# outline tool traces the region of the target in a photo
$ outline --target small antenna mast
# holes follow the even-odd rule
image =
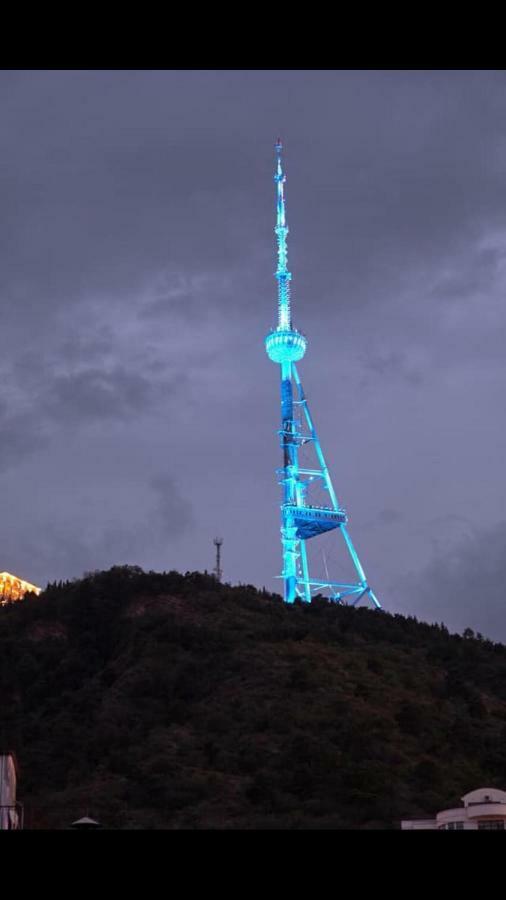
[[[221,547],[223,543],[223,538],[214,538],[213,542],[216,547],[216,565],[214,570],[214,574],[218,582],[221,582],[222,578],[221,559]]]

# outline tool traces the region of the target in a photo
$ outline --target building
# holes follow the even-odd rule
[[[4,571],[0,573],[0,605],[4,605],[9,602],[15,601],[20,599],[28,592],[32,592],[38,595],[41,593],[41,588],[21,579],[16,576]]]
[[[445,810],[438,812],[434,818],[427,818],[407,820],[402,820],[400,829],[407,830],[506,830],[506,792],[493,788],[481,788],[468,793],[461,798],[463,806]]]
[[[16,802],[16,791],[18,770],[15,755],[11,752],[0,753],[0,830],[12,830],[22,828],[22,808],[20,804]]]

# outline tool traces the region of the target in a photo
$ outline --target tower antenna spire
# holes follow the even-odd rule
[[[292,325],[290,291],[291,274],[288,270],[287,247],[288,227],[286,221],[284,187],[286,180],[283,168],[281,139],[276,144],[276,166],[275,175],[277,208],[275,232],[277,239],[277,268],[275,274],[278,284],[278,325],[265,338],[266,353],[272,361],[280,365],[281,383],[281,428],[279,432],[283,456],[283,467],[277,470],[283,494],[281,509],[281,535],[283,566],[284,600],[291,603],[298,597],[309,602],[315,593],[326,593],[336,602],[354,605],[367,596],[376,608],[382,608],[369,585],[346,527],[348,520],[346,512],[339,504],[295,364],[304,357],[307,347],[307,339]],[[341,535],[354,570],[354,580],[347,578],[331,579],[324,554],[325,570],[320,577],[310,574],[310,562],[306,546],[307,540],[333,530]],[[300,461],[310,449],[314,460],[311,464]],[[323,493],[323,499],[314,496],[317,485]]]
[[[291,329],[291,322],[290,283],[292,275],[288,270],[287,245],[287,237],[289,229],[286,223],[286,215],[284,191],[284,185],[286,181],[286,177],[283,171],[282,160],[282,145],[280,137],[276,144],[277,166],[274,178],[277,185],[277,221],[274,229],[277,237],[277,244],[278,264],[276,272],[276,277],[278,281],[278,329]]]

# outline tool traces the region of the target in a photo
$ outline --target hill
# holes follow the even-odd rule
[[[0,610],[0,744],[16,751],[20,763],[19,799],[24,802],[28,828],[64,827],[87,811],[111,828],[391,828],[402,818],[426,814],[453,804],[467,791],[486,784],[506,788],[506,647],[471,635],[450,635],[444,625],[430,625],[398,615],[333,605],[322,599],[286,607],[279,597],[245,586],[220,585],[212,576],[196,573],[143,573],[138,567],[117,567],[70,582],[50,585],[38,598],[29,596]]]

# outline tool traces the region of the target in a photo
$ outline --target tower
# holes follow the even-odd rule
[[[221,582],[222,577],[221,560],[221,547],[223,543],[223,538],[214,538],[213,542],[216,548],[216,565],[214,570],[214,574],[217,580],[217,581]]]
[[[277,470],[279,483],[282,487],[281,522],[281,537],[283,564],[284,600],[291,603],[298,597],[309,602],[315,593],[328,594],[334,601],[355,605],[366,595],[377,609],[382,607],[369,585],[347,529],[348,515],[339,504],[323,454],[296,365],[306,353],[307,339],[292,325],[290,290],[291,275],[288,270],[287,249],[288,227],[286,223],[284,188],[286,177],[283,171],[281,155],[282,145],[279,139],[276,145],[277,165],[274,178],[277,188],[277,217],[276,226],[278,266],[275,274],[278,284],[278,326],[265,338],[265,346],[268,357],[280,366],[281,384],[281,428],[279,432],[284,466]],[[322,577],[312,576],[307,544],[309,540],[335,530],[337,539],[343,538],[345,553],[353,575],[347,580],[333,579],[328,570],[326,556],[323,557],[325,571]],[[313,461],[307,464],[302,458],[310,448]]]

